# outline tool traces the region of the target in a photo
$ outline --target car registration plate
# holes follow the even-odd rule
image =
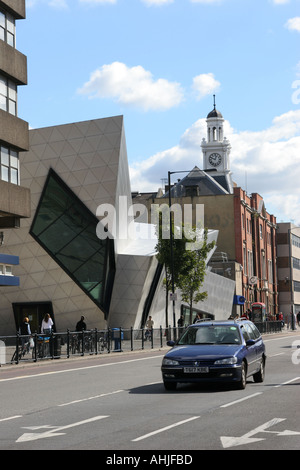
[[[207,367],[184,367],[184,373],[207,373],[209,372],[209,368]]]

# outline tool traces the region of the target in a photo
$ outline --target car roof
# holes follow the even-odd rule
[[[200,320],[193,324],[189,325],[189,326],[193,327],[206,326],[215,326],[220,325],[218,326],[224,325],[228,326],[232,325],[236,326],[247,323],[252,323],[248,320],[241,319],[231,320],[216,320],[202,319],[204,320]]]

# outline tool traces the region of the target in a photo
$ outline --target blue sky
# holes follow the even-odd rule
[[[19,115],[35,128],[124,114],[128,157],[131,175],[132,190],[156,191],[169,171],[189,170],[196,166],[202,169],[201,139],[206,136],[206,116],[213,107],[212,95],[216,94],[217,107],[225,119],[225,134],[231,143],[231,166],[234,181],[249,192],[259,192],[264,198],[267,210],[276,216],[278,222],[291,220],[300,225],[300,0],[27,0],[27,19],[17,22],[17,48],[28,57],[28,85],[19,89],[18,101]]]

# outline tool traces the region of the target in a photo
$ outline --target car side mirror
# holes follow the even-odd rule
[[[250,339],[246,341],[246,345],[247,347],[252,346],[255,344],[255,340],[251,339]]]
[[[173,347],[175,345],[175,341],[169,340],[169,342],[168,340],[166,344],[171,347]]]

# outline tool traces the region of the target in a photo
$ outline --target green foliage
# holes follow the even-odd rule
[[[193,303],[204,300],[207,296],[207,292],[199,292],[204,282],[206,270],[206,259],[209,252],[214,246],[216,242],[207,243],[207,229],[202,230],[184,229],[183,225],[174,229],[174,225],[172,226],[173,250],[173,261],[174,285],[180,289],[182,294],[182,298],[190,307],[191,312]],[[164,282],[166,290],[166,302],[168,302],[168,292],[172,286],[172,267],[171,244],[170,236],[163,238],[170,234],[170,225],[166,227],[159,224],[157,230],[158,238],[158,242],[156,246],[158,262],[165,266],[166,276]]]

